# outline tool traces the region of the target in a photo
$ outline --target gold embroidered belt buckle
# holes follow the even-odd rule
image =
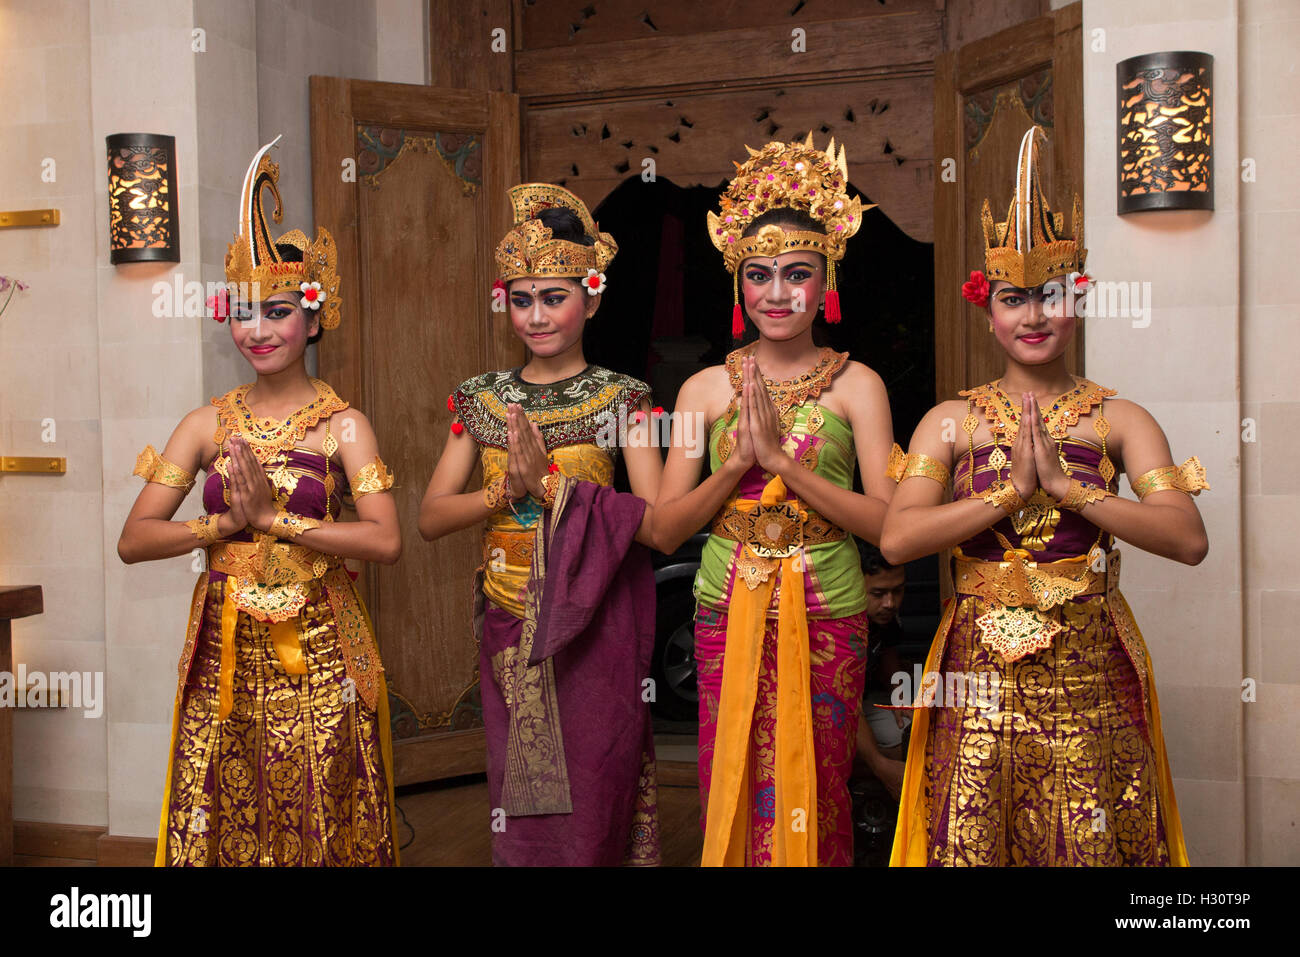
[[[284,621],[300,612],[308,600],[308,583],[323,578],[335,562],[330,557],[304,546],[277,540],[272,536],[263,534],[255,542],[225,542],[208,548],[208,566],[211,571],[221,572],[228,576],[227,593],[236,606],[261,621]]]
[[[801,509],[795,500],[764,506],[758,500],[736,499],[727,503],[712,523],[711,532],[717,536],[745,544],[759,557],[777,559],[792,556],[802,547],[844,540],[847,533],[810,509]]]
[[[1018,553],[1013,559],[1001,562],[985,561],[958,556],[955,560],[955,588],[958,593],[980,597],[994,606],[976,620],[982,641],[1009,662],[1050,646],[1061,625],[1046,614],[1073,598],[1108,593],[1108,573],[1094,570],[1093,554],[1088,560],[1039,563],[1024,560]]]

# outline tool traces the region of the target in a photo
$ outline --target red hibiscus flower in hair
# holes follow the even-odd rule
[[[970,272],[970,279],[962,285],[961,292],[964,298],[977,306],[984,307],[989,303],[990,285],[983,272],[978,270]]]
[[[219,322],[224,322],[230,316],[230,309],[229,294],[227,290],[221,289],[207,299],[206,302],[213,319]]]

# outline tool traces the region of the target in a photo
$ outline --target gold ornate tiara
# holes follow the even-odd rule
[[[255,155],[247,171],[241,195],[239,217],[239,232],[229,246],[225,261],[226,282],[241,285],[248,295],[264,299],[281,292],[301,292],[303,307],[319,311],[322,328],[336,328],[340,318],[339,277],[337,271],[337,247],[329,231],[319,226],[315,241],[309,241],[301,230],[293,229],[273,241],[262,204],[262,190],[269,189],[275,200],[273,221],[278,224],[282,216],[282,203],[278,188],[279,167],[267,155],[282,137],[278,136]],[[284,261],[276,248],[276,244],[287,244],[302,251],[302,262]]]
[[[811,132],[803,143],[770,142],[757,151],[747,146],[750,157],[744,164],[736,163],[737,172],[720,199],[720,211],[707,213],[710,240],[723,255],[728,270],[735,274],[744,258],[798,250],[818,252],[834,262],[843,258],[847,240],[860,229],[863,212],[875,207],[848,196],[848,172],[843,144],[836,153],[833,136],[824,152],[814,147]],[[802,210],[823,226],[825,233],[802,230],[785,230],[775,225],[781,236],[765,227],[758,235],[747,237],[743,235],[755,219],[779,207]]]
[[[1083,248],[1083,222],[1080,198],[1075,193],[1071,221],[1073,237],[1064,233],[1063,214],[1051,212],[1042,192],[1038,164],[1037,144],[1047,139],[1041,127],[1033,126],[1022,139],[1019,151],[1016,184],[1005,222],[994,223],[988,199],[983,202],[981,217],[986,246],[985,262],[988,281],[1005,280],[1020,288],[1032,288],[1043,284],[1054,276],[1082,272],[1087,250]]]
[[[574,194],[559,186],[543,183],[528,183],[515,186],[508,191],[514,218],[514,226],[499,243],[495,255],[501,280],[506,281],[527,276],[546,276],[576,278],[598,277],[603,289],[605,270],[616,254],[618,247],[612,236],[600,231],[585,204]],[[596,241],[591,246],[553,238],[551,230],[536,218],[543,210],[553,208],[569,209],[583,224],[584,233]]]

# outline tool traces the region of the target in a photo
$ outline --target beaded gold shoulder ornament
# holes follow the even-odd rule
[[[719,213],[709,212],[707,218],[710,239],[723,256],[726,267],[733,275],[733,337],[740,338],[745,330],[738,289],[740,265],[745,258],[803,250],[819,253],[826,258],[825,314],[828,322],[839,322],[842,316],[833,264],[843,258],[847,241],[860,229],[863,212],[874,208],[874,204],[863,205],[858,197],[849,197],[847,163],[842,143],[837,154],[833,137],[824,151],[814,148],[811,131],[802,143],[769,142],[759,151],[746,146],[750,159],[736,164],[737,172],[720,199]],[[824,227],[824,231],[786,229],[773,223],[762,227],[754,236],[743,236],[754,220],[769,212],[784,207],[805,212]]]
[[[238,221],[239,231],[229,246],[225,261],[225,273],[229,289],[208,302],[215,318],[222,322],[229,315],[231,295],[243,303],[252,303],[282,292],[300,292],[302,308],[318,311],[323,329],[336,329],[340,319],[339,276],[337,270],[337,247],[329,231],[319,226],[315,241],[309,241],[301,230],[293,229],[273,240],[261,200],[263,191],[270,190],[275,202],[272,218],[277,225],[282,220],[282,203],[278,188],[279,167],[267,155],[282,137],[278,136],[258,151],[247,170],[241,195]],[[276,245],[291,245],[302,252],[302,262],[285,261]]]

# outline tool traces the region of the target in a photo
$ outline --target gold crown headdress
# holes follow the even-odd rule
[[[262,190],[269,189],[275,200],[273,221],[278,224],[282,217],[282,203],[278,188],[279,167],[267,155],[282,137],[278,136],[258,151],[248,169],[241,194],[239,216],[239,231],[228,248],[225,262],[226,282],[240,285],[261,300],[281,292],[301,292],[303,307],[319,311],[323,329],[334,329],[340,319],[339,278],[337,271],[337,248],[329,231],[319,226],[315,242],[309,241],[301,230],[294,229],[272,240],[262,202]],[[284,261],[276,248],[276,244],[287,244],[302,251],[302,262]]]
[[[738,338],[743,334],[743,314],[739,303],[738,278],[740,263],[747,258],[801,250],[819,253],[826,258],[826,321],[839,322],[841,315],[834,263],[843,258],[847,241],[859,230],[864,212],[875,207],[848,195],[848,172],[843,144],[836,153],[833,136],[824,152],[814,147],[811,131],[803,143],[770,142],[757,152],[746,145],[750,158],[744,163],[736,163],[737,172],[720,199],[720,213],[708,212],[709,238],[722,254],[728,270],[733,274],[733,335]],[[754,236],[743,236],[753,221],[771,210],[790,207],[804,212],[824,226],[825,232],[786,229],[773,223],[763,227]]]
[[[508,191],[513,213],[513,227],[499,243],[495,252],[500,281],[505,282],[526,276],[546,276],[582,279],[589,294],[593,295],[605,289],[605,270],[616,255],[618,247],[612,236],[600,231],[586,206],[576,195],[559,186],[543,183],[527,183],[515,186]],[[582,222],[584,233],[596,241],[591,246],[554,238],[550,230],[537,217],[542,211],[553,208],[568,209]]]
[[[1082,270],[1087,252],[1083,247],[1083,222],[1080,198],[1074,197],[1071,222],[1073,238],[1064,233],[1063,214],[1051,211],[1042,193],[1036,144],[1047,139],[1041,127],[1033,126],[1022,138],[1018,157],[1016,187],[1004,222],[994,224],[988,200],[984,201],[981,217],[986,247],[985,258],[987,281],[1005,280],[1020,288],[1037,288],[1055,275],[1078,273]]]

